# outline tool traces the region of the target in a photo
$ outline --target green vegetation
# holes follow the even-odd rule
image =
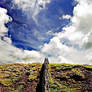
[[[7,65],[0,65],[0,83],[5,86],[7,86],[7,87],[12,85],[21,75],[22,73],[22,68],[24,67],[19,64],[11,64],[13,65],[9,64]]]
[[[85,74],[84,71],[85,73],[85,68],[92,68],[92,66],[86,65],[78,65],[64,64],[50,64],[49,67],[49,71],[50,75],[49,73],[50,77],[49,75],[50,90],[52,92],[81,92],[81,87],[82,89],[83,82],[86,78]]]
[[[27,81],[29,80],[31,82],[36,80],[37,82],[38,80],[37,76],[38,78],[38,76],[42,65],[38,63],[35,63],[31,64],[12,64],[0,65],[0,84],[4,86],[3,87],[9,90],[8,92],[20,92],[18,91],[22,90],[23,86],[26,85]],[[37,83],[34,83],[36,84],[34,84],[32,85],[37,86]],[[27,77],[26,73],[30,73],[29,74]]]
[[[81,92],[81,90],[84,84],[83,84],[86,80],[89,73],[91,73],[92,66],[90,65],[80,65],[64,64],[49,64],[49,80],[50,88],[50,92]],[[1,86],[0,87],[2,87],[7,90],[9,90],[4,92],[19,92],[23,90],[25,90],[22,92],[26,92],[27,88],[25,87],[31,87],[32,91],[32,92],[36,92],[36,87],[39,81],[40,69],[41,71],[42,64],[38,63],[35,63],[31,64],[12,64],[0,65],[0,85],[3,85]],[[85,73],[89,72],[88,73],[88,74]],[[26,89],[23,89],[24,88]]]

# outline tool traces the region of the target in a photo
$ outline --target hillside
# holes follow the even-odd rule
[[[59,64],[54,65],[56,64],[51,64],[50,67],[50,88],[51,92],[92,92],[92,66],[82,65],[68,65],[64,64],[58,65]]]
[[[92,92],[92,66],[84,65],[78,65],[62,64],[49,64],[48,66],[49,76],[49,80],[48,78],[49,84],[49,91],[52,92]],[[42,71],[41,73],[42,69],[42,64],[38,63],[34,63],[32,64],[10,64],[0,65],[0,92],[41,92],[37,90],[40,88],[39,87],[39,82],[41,86],[41,82],[40,82],[42,78],[41,79]]]

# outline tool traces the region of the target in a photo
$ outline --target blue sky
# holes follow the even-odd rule
[[[10,22],[6,25],[8,28],[8,36],[11,37],[12,41],[12,44],[17,47],[23,49],[33,50],[31,49],[39,50],[39,46],[45,44],[43,43],[48,43],[49,41],[53,36],[53,34],[47,35],[49,34],[46,34],[50,29],[52,33],[58,32],[62,31],[62,27],[63,27],[69,23],[69,20],[60,18],[60,16],[61,18],[63,14],[64,15],[68,14],[72,16],[73,14],[73,10],[74,6],[73,2],[75,1],[71,0],[52,0],[48,5],[47,3],[45,9],[41,10],[36,16],[36,19],[39,25],[38,26],[32,17],[32,16],[33,15],[29,14],[33,12],[30,10],[28,11],[23,11],[23,10],[18,8],[17,5],[13,4],[12,0],[2,0],[0,4],[0,7],[2,7],[8,10],[8,16],[9,14],[12,18],[12,22]],[[28,12],[30,11],[30,13]],[[28,16],[29,15],[31,16]]]
[[[92,0],[0,0],[0,64],[5,63],[12,63],[16,62],[25,63],[37,62],[41,62],[43,61],[45,57],[49,57],[50,63],[62,63],[83,64],[92,64],[92,10]]]

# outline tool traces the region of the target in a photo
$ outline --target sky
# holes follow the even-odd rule
[[[80,64],[92,64],[92,35],[92,10],[91,12],[92,6],[92,0],[0,0],[0,64],[13,63],[17,63],[15,62],[22,63],[27,63],[38,62],[42,63],[45,57],[49,58],[50,63],[59,63]]]

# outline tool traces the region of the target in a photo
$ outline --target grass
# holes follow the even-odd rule
[[[82,82],[85,78],[86,80],[86,77],[83,70],[85,68],[92,68],[92,66],[86,65],[79,65],[65,64],[50,64],[49,67],[49,71],[50,75],[49,73],[50,77],[49,79],[50,87],[50,91],[53,92],[81,92],[82,84]],[[78,78],[76,78],[77,75]]]
[[[92,67],[91,65],[83,65],[61,64],[49,64],[49,78],[50,88],[50,92],[81,92],[82,84],[83,80],[87,79],[86,78],[85,74],[84,73],[86,68],[91,69]],[[25,72],[29,72],[31,74],[28,76],[28,80],[30,80],[30,82],[33,82],[34,88],[34,90],[36,86],[39,81],[39,76],[38,78],[39,74],[40,70],[41,70],[42,64],[38,63],[35,63],[31,64],[12,64],[0,65],[0,84],[2,84],[7,89],[11,92],[18,92],[22,89],[25,84],[26,83],[22,80],[17,82],[19,82],[16,88],[12,87],[12,85],[14,85],[19,78],[22,78],[23,70],[24,68],[25,70]],[[76,79],[76,76],[80,78],[78,79],[82,79],[80,80]]]

